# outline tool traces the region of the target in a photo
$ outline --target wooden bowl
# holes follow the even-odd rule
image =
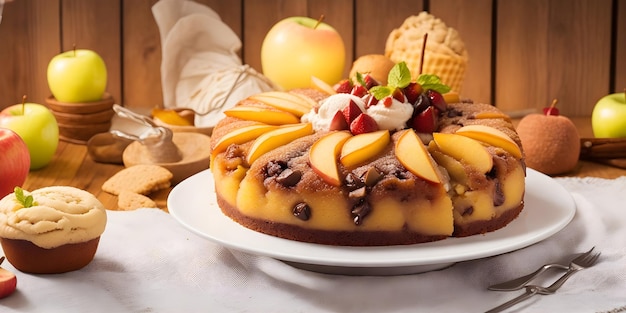
[[[124,151],[122,156],[124,165],[128,167],[139,164],[155,164],[163,167],[169,170],[173,174],[172,185],[175,185],[187,178],[199,172],[209,168],[210,160],[210,149],[208,148],[210,143],[210,137],[202,134],[182,132],[173,134],[172,142],[176,145],[182,154],[182,158],[179,162],[171,163],[155,163],[151,154],[147,147],[136,141],[128,145]]]
[[[72,113],[56,112],[58,111],[51,110],[56,119],[58,123],[70,125],[88,125],[102,123],[110,122],[112,117],[115,115],[115,111],[111,109],[108,109],[103,111],[92,113],[86,113],[82,114]]]
[[[84,114],[100,112],[105,111],[111,109],[115,101],[109,93],[105,93],[102,100],[90,102],[76,103],[70,103],[57,101],[53,96],[46,97],[46,103],[49,109],[53,111],[65,113],[78,114]]]
[[[59,131],[59,135],[60,139],[66,141],[79,144],[86,144],[89,139],[96,134],[104,132],[108,132],[111,126],[111,122],[106,122],[104,123],[96,123],[87,125],[67,124],[58,123]]]

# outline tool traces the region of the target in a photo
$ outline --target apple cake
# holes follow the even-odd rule
[[[359,75],[356,82],[346,80],[334,86],[322,85],[316,89],[265,92],[245,99],[229,110],[215,128],[211,140],[211,171],[214,178],[217,201],[223,213],[245,227],[267,234],[292,240],[330,245],[371,246],[416,244],[448,238],[470,236],[500,229],[516,218],[523,208],[525,185],[525,168],[521,143],[508,116],[491,105],[462,101],[433,75],[422,75],[414,81],[406,73],[406,64],[400,62],[390,71],[388,85],[381,85],[369,75]]]

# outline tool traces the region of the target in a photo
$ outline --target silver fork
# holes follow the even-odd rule
[[[500,312],[505,309],[509,308],[531,297],[536,294],[540,294],[547,295],[555,293],[565,282],[568,279],[575,273],[583,269],[593,266],[599,258],[600,253],[593,254],[584,254],[585,256],[581,258],[576,258],[570,265],[569,270],[551,285],[547,287],[545,287],[534,285],[529,285],[525,286],[526,291],[521,295],[498,306],[486,312],[487,313],[491,313]]]
[[[561,264],[555,263],[548,264],[544,265],[534,272],[530,274],[508,281],[501,283],[496,284],[488,287],[489,290],[500,291],[511,291],[521,289],[525,287],[528,283],[547,270],[552,268],[556,268],[560,269],[567,270],[571,269],[572,264],[580,262],[591,254],[595,247],[592,247],[590,250],[582,254],[581,254],[571,261],[569,266]]]

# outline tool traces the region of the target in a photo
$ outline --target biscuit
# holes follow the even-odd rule
[[[149,164],[138,164],[124,169],[115,174],[102,184],[102,190],[117,196],[123,191],[127,191],[145,195],[147,195],[155,191],[165,189],[171,186],[171,181],[173,174],[168,170],[161,166]]]
[[[120,191],[118,198],[118,208],[122,210],[133,210],[141,208],[157,208],[156,203],[151,199],[144,195],[129,191]]]

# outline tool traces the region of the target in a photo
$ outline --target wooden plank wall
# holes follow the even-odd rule
[[[462,94],[477,101],[491,103],[507,111],[538,109],[550,103],[553,98],[559,98],[562,113],[571,116],[589,116],[597,99],[606,94],[623,90],[626,86],[626,0],[398,0],[383,5],[380,0],[195,0],[214,9],[242,40],[241,59],[261,71],[259,50],[264,36],[271,26],[284,17],[298,15],[317,17],[323,14],[326,21],[339,30],[346,44],[348,65],[361,54],[383,53],[386,39],[390,31],[401,24],[406,17],[426,10],[458,29],[469,51],[470,61]],[[46,65],[55,54],[71,49],[74,44],[79,48],[93,49],[104,57],[109,73],[108,90],[119,103],[131,107],[151,108],[162,104],[160,68],[161,50],[159,34],[151,9],[157,0],[16,0],[5,5],[0,31],[0,108],[19,102],[24,94],[30,101],[42,103],[50,93],[46,81]]]

